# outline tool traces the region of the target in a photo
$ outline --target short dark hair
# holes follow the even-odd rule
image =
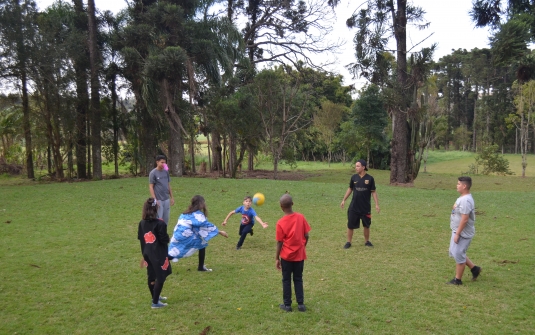
[[[144,204],[142,214],[142,219],[145,220],[153,220],[158,218],[157,209],[158,211],[158,204],[156,199],[152,198],[148,198],[146,202]]]
[[[159,161],[162,160],[162,159],[167,161],[167,159],[165,155],[158,155],[155,157],[155,161]]]
[[[458,177],[458,181],[462,183],[470,190],[472,184],[472,180],[471,177],[467,176],[460,176],[462,177]]]
[[[245,196],[243,200],[244,201],[248,199],[252,201],[253,200],[251,196]]]

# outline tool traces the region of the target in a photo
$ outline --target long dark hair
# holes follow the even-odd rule
[[[146,202],[145,202],[143,206],[142,217],[143,220],[153,220],[158,218],[157,209],[158,211],[158,206],[159,206],[156,199],[152,198],[148,198]]]
[[[208,216],[208,212],[206,207],[205,200],[201,195],[195,195],[191,200],[191,202],[187,209],[183,214],[190,214],[194,212],[199,210],[203,212],[206,216]]]

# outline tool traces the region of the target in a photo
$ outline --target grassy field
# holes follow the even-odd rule
[[[278,181],[262,179],[242,179],[174,178],[172,184],[177,203],[172,207],[169,233],[193,194],[202,194],[207,200],[210,220],[219,226],[228,212],[240,205],[244,195],[262,191],[267,199],[265,205],[257,208],[258,215],[270,225],[264,230],[258,226],[253,237],[247,237],[241,250],[235,251],[239,219],[232,217],[226,229],[230,238],[217,237],[209,244],[206,263],[215,271],[207,273],[196,272],[197,255],[172,264],[173,273],[166,282],[163,293],[168,299],[169,306],[161,310],[151,310],[145,270],[139,268],[140,252],[136,234],[142,205],[148,194],[147,178],[130,178],[92,182],[33,184],[4,176],[0,180],[0,222],[2,229],[0,256],[2,264],[0,288],[0,334],[202,334],[371,334],[533,334],[535,299],[534,259],[535,241],[535,177],[473,176],[473,194],[477,206],[476,234],[468,254],[484,270],[477,282],[471,282],[468,270],[462,286],[454,287],[444,284],[454,276],[454,261],[448,257],[449,214],[456,197],[456,178],[472,161],[469,156],[437,152],[428,163],[427,173],[421,173],[412,188],[388,186],[388,171],[368,171],[377,179],[381,213],[373,215],[371,238],[375,248],[364,248],[361,230],[355,232],[353,248],[345,250],[346,213],[339,205],[353,170],[349,164],[300,164],[297,169],[312,176],[304,181]],[[304,276],[307,312],[285,313],[277,308],[282,299],[281,276],[274,266],[276,220],[282,215],[277,200],[286,191],[294,197],[295,209],[305,215],[312,227]],[[518,156],[507,156],[513,166]]]

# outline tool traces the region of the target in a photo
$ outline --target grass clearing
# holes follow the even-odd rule
[[[353,170],[349,164],[304,164],[297,168],[313,176],[303,181],[277,181],[261,179],[241,179],[173,178],[172,185],[177,202],[171,211],[170,233],[179,214],[194,194],[202,194],[207,200],[210,220],[219,226],[228,212],[240,205],[244,195],[262,191],[266,197],[266,205],[257,208],[258,215],[270,225],[266,230],[256,225],[254,236],[246,239],[242,250],[236,251],[238,220],[234,215],[227,225],[228,239],[219,236],[209,243],[206,263],[215,271],[204,274],[196,271],[197,255],[172,264],[174,272],[165,283],[163,294],[169,298],[167,308],[151,311],[145,271],[139,268],[140,251],[136,235],[142,204],[148,195],[147,177],[91,182],[13,185],[8,177],[0,178],[0,222],[2,229],[0,258],[2,262],[0,334],[198,334],[210,326],[209,334],[323,334],[327,333],[394,334],[437,334],[470,333],[489,334],[532,333],[535,326],[532,310],[535,306],[534,251],[535,177],[474,176],[473,194],[477,205],[476,235],[468,254],[484,270],[478,282],[471,282],[468,270],[461,288],[443,284],[454,276],[454,261],[447,256],[449,240],[449,214],[456,196],[456,172],[422,172],[412,188],[388,186],[388,171],[369,171],[377,180],[381,214],[373,214],[371,238],[375,248],[364,248],[361,230],[356,231],[352,248],[345,250],[346,213],[339,205]],[[312,228],[304,274],[306,313],[280,311],[277,306],[282,300],[281,274],[274,267],[275,223],[282,214],[277,199],[287,191],[294,197],[295,209],[306,216]],[[442,164],[461,163],[466,157],[429,164],[439,170]]]

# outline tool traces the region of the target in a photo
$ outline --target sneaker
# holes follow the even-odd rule
[[[373,247],[373,244],[369,241],[368,240],[365,244],[365,246],[372,247]]]
[[[481,267],[477,266],[474,266],[471,270],[472,274],[473,278],[472,276],[472,281],[475,281],[478,277],[480,274],[482,270]]]
[[[458,278],[453,278],[452,280],[446,283],[446,284],[457,285],[462,285],[462,280],[456,279]]]
[[[305,312],[306,310],[306,308],[304,304],[299,304],[298,306],[298,310],[301,312]]]
[[[240,246],[236,246],[236,250],[240,250],[242,248]]]
[[[163,305],[166,306],[169,304],[162,302],[160,299],[158,303]]]
[[[202,269],[198,269],[198,271],[207,272],[212,272],[212,269],[207,268],[206,265],[205,266],[204,264]]]
[[[167,300],[167,297],[163,296],[160,296],[159,299],[160,301],[164,301]]]
[[[252,237],[254,233],[253,230],[253,229],[251,229],[250,234]]]
[[[292,307],[291,306],[283,305],[285,304],[281,304],[279,305],[280,309],[281,309],[287,312],[291,312],[292,311]]]
[[[153,309],[157,309],[162,308],[168,305],[166,304],[165,304],[159,301],[157,304],[152,303],[151,308]]]
[[[351,243],[349,242],[347,242],[344,246],[344,247],[342,248],[347,249],[351,247]]]

